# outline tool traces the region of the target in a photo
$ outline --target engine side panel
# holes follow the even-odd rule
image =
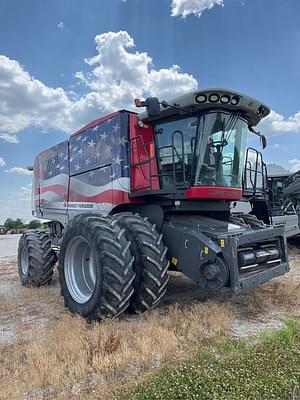
[[[78,212],[87,211],[97,211],[105,215],[109,213],[115,205],[130,202],[129,198],[130,184],[129,174],[128,145],[128,113],[123,112],[116,114],[110,118],[99,123],[94,126],[90,126],[79,134],[70,138],[70,183],[68,205],[68,211],[71,216]]]
[[[69,172],[68,149],[68,141],[64,141],[39,154],[38,156],[37,165],[34,169],[34,184],[35,208],[37,208],[38,203],[41,216],[47,217],[47,214],[53,210],[58,214],[66,214],[67,212],[68,189],[69,181]]]
[[[40,193],[39,172],[39,157],[38,154],[35,158],[33,168],[33,175],[32,186],[31,199],[32,215],[36,217],[42,217],[40,207]]]

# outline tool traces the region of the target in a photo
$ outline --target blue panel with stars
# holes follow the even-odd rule
[[[39,156],[39,161],[41,170],[41,174],[40,178],[43,180],[47,180],[53,178],[58,175],[63,174],[69,175],[68,149],[68,140],[58,144],[43,152]]]
[[[111,164],[114,168],[113,176],[109,179],[112,179],[123,176],[128,176],[127,137],[127,126],[121,127],[121,114],[119,114],[83,132],[76,136],[71,137],[69,145],[70,153],[70,176],[75,175],[101,168],[103,172],[100,174],[96,172],[85,176],[89,181],[88,183],[96,185],[101,183],[96,182],[99,178],[103,183],[103,173],[109,171],[102,168]]]

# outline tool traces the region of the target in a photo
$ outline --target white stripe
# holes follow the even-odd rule
[[[49,179],[40,179],[39,182],[41,188],[54,184],[60,184],[66,186],[68,185],[69,176],[66,174],[61,174]]]
[[[101,193],[105,191],[114,189],[115,190],[119,190],[129,192],[130,188],[130,181],[129,177],[124,177],[116,179],[106,184],[101,186],[97,186],[91,185],[80,180],[76,177],[71,177],[70,182],[70,189],[80,194],[87,196],[93,196]],[[40,187],[44,188],[50,185],[64,185],[67,190],[69,176],[65,174],[61,174],[57,176],[46,180],[40,180]]]
[[[102,193],[108,190],[119,190],[127,192],[129,192],[130,179],[128,178],[120,178],[101,186],[96,186],[90,185],[81,181],[80,180],[75,178],[71,178],[70,183],[70,190],[74,191],[88,197],[97,195]]]
[[[74,182],[71,181],[70,189],[83,196],[91,197],[103,193],[108,190],[119,190],[128,194],[129,190],[129,178],[121,178],[102,186],[92,186],[87,184],[83,182],[78,181],[78,179]],[[39,195],[47,200],[52,201],[58,199],[62,199],[64,202],[64,198],[57,193],[50,189],[48,189]],[[38,201],[39,196],[36,193],[35,197]],[[67,186],[65,192],[67,195]],[[127,188],[124,186],[127,185]]]
[[[48,208],[63,209],[67,210],[67,203],[60,201],[61,202],[53,201],[48,201],[46,202],[41,204],[41,208]]]
[[[61,201],[61,202],[65,201],[63,197],[56,193],[51,191],[48,191],[41,194],[40,197],[42,200],[51,201]],[[66,194],[67,196],[67,191]]]

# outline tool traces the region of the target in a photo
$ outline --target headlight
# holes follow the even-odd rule
[[[215,94],[211,94],[209,97],[209,101],[213,103],[215,103],[219,101],[219,95]]]
[[[240,99],[239,98],[238,96],[233,96],[231,100],[231,104],[233,105],[237,105],[238,104]]]
[[[201,103],[203,103],[207,101],[207,96],[203,94],[199,94],[201,95],[196,96],[196,102]]]
[[[230,99],[231,98],[227,95],[222,95],[220,99],[222,103],[227,104],[225,103],[229,103]]]

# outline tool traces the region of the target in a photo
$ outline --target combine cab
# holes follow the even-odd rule
[[[288,271],[286,243],[282,227],[271,227],[260,221],[260,207],[253,210],[258,217],[246,215],[233,218],[230,212],[231,202],[240,200],[243,195],[242,185],[246,153],[246,140],[249,131],[259,135],[265,146],[265,138],[253,129],[269,112],[268,107],[254,99],[236,92],[220,89],[208,89],[179,97],[167,103],[154,98],[136,102],[137,106],[145,107],[146,111],[140,115],[123,110],[94,121],[72,135],[70,139],[39,154],[34,162],[33,216],[49,219],[49,233],[27,232],[21,239],[19,247],[19,270],[23,285],[39,285],[49,282],[56,259],[54,248],[58,251],[61,291],[68,309],[91,319],[97,319],[118,315],[127,309],[137,312],[152,308],[159,303],[166,292],[169,268],[181,271],[202,288],[217,290],[227,286],[235,293],[267,281]],[[259,179],[259,162],[252,166],[248,180]]]

